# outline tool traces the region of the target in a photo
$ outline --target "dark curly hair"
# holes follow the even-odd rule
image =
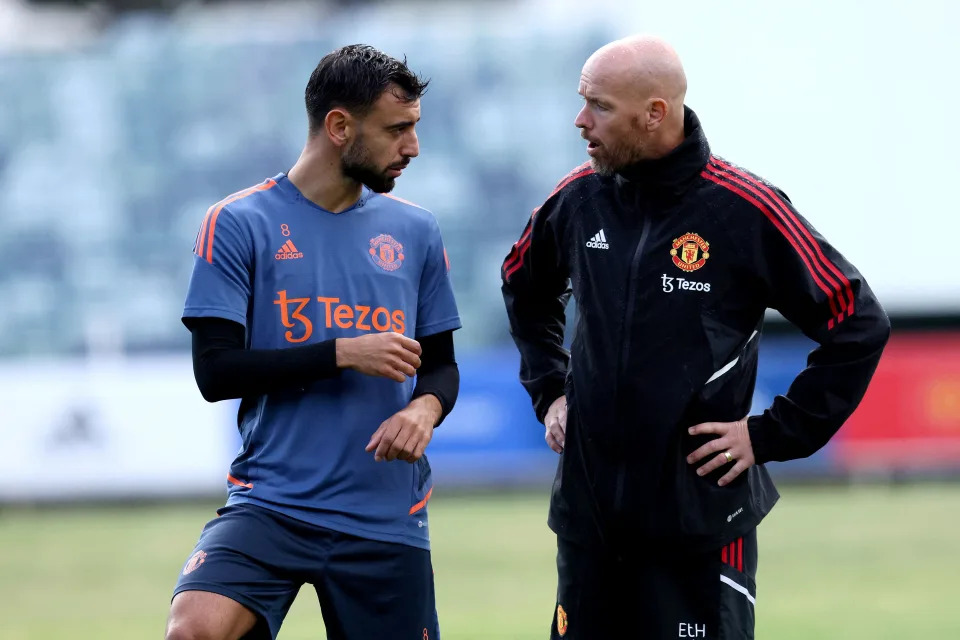
[[[411,102],[420,98],[426,90],[429,80],[424,80],[408,68],[406,60],[400,61],[368,45],[356,44],[342,47],[324,56],[311,75],[305,90],[305,101],[311,135],[320,129],[328,112],[335,107],[341,107],[360,117],[364,116],[390,85],[395,85],[402,93],[397,96],[404,100]]]

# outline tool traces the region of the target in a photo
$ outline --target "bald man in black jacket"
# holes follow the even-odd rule
[[[592,160],[569,173],[532,217],[503,264],[502,288],[514,339],[521,354],[521,381],[531,395],[538,418],[545,423],[547,443],[560,455],[548,522],[558,537],[558,601],[552,626],[554,638],[753,638],[758,524],[779,498],[763,463],[809,457],[832,437],[861,401],[889,335],[889,320],[861,274],[799,215],[783,192],[746,170],[713,155],[695,113],[684,105],[686,79],[676,51],[656,37],[631,37],[600,48],[584,66],[578,91],[586,102],[575,120]],[[756,378],[759,337],[766,308],[774,308],[819,344],[785,396],[778,396],[764,413],[748,417]],[[577,301],[577,320],[570,354],[564,348],[564,310],[571,291]]]

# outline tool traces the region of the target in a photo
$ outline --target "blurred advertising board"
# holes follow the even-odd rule
[[[943,332],[918,334],[894,333],[862,404],[829,444],[809,458],[768,465],[776,478],[811,479],[875,473],[927,474],[960,472],[960,333]],[[428,454],[439,482],[450,484],[550,483],[556,466],[556,456],[543,443],[543,427],[536,421],[527,395],[518,382],[518,357],[513,349],[501,349],[460,358],[462,377],[460,401],[446,423],[438,429]],[[785,393],[796,375],[805,367],[808,354],[817,345],[804,337],[774,335],[763,337],[758,375],[751,414],[768,408],[776,395]]]
[[[774,476],[859,476],[899,474],[909,476],[960,472],[960,333],[941,331],[924,333],[894,332],[866,394],[859,407],[831,441],[819,452],[807,459],[768,465]],[[769,405],[775,395],[786,392],[795,375],[805,366],[807,354],[816,344],[804,338],[772,336],[765,338],[761,348],[759,373],[755,393],[752,413],[757,413]]]
[[[528,396],[518,381],[519,358],[515,349],[502,348],[457,357],[461,370],[461,390],[456,409],[436,432],[428,452],[438,485],[481,485],[548,484],[552,482],[558,458],[544,443],[544,428],[536,419]],[[796,375],[805,365],[807,355],[814,344],[805,338],[765,337],[760,356],[760,368],[753,400],[753,412],[759,412],[769,406],[775,396],[785,392]],[[829,446],[807,459],[771,465],[771,471],[781,477],[827,475],[835,471]]]
[[[519,356],[514,348],[498,348],[457,356],[461,377],[461,388],[455,409],[437,430],[428,450],[428,456],[438,485],[470,485],[551,484],[556,467],[557,456],[544,442],[544,427],[536,419],[529,396],[519,382]]]
[[[53,501],[94,498],[127,499],[222,493],[230,456],[225,425],[234,420],[229,407],[207,404],[197,391],[188,357],[105,360],[60,360],[7,363],[0,366],[0,501],[49,500]]]
[[[840,432],[833,444],[833,460],[839,468],[855,472],[894,472],[920,470],[960,470],[960,334],[939,333],[893,335],[862,404]]]
[[[141,358],[111,361],[55,361],[0,364],[0,501],[219,496],[225,493],[225,474],[240,442],[236,427],[236,402],[206,404],[195,387],[189,355],[166,358]],[[960,472],[960,335],[947,333],[894,335],[861,407],[828,445],[807,459],[769,465],[775,477],[817,478],[869,473]],[[543,427],[536,420],[527,395],[518,382],[518,356],[513,348],[503,347],[460,354],[461,390],[456,409],[436,431],[428,453],[438,487],[499,487],[513,485],[547,485],[552,481],[558,457],[543,442]],[[786,391],[814,344],[805,338],[767,336],[762,343],[753,413],[766,409],[776,395]]]

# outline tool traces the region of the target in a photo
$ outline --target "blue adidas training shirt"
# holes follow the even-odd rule
[[[437,222],[429,211],[391,196],[375,193],[364,187],[360,199],[348,210],[334,214],[307,200],[283,173],[260,184],[237,193],[209,208],[197,237],[194,262],[183,317],[220,317],[245,325],[247,349],[278,349],[380,331],[396,331],[414,339],[461,327],[448,272],[449,266]],[[366,538],[430,548],[426,504],[433,486],[426,456],[413,465],[405,461],[377,462],[363,448],[382,422],[409,404],[415,381],[401,383],[344,369],[338,377],[314,382],[303,388],[264,395],[244,404],[239,420],[242,445],[228,476],[228,504],[253,503],[323,527]]]

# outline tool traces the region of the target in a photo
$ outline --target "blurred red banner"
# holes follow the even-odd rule
[[[832,442],[832,457],[840,466],[851,470],[941,468],[947,467],[960,468],[960,333],[893,334],[876,373],[861,405]]]

